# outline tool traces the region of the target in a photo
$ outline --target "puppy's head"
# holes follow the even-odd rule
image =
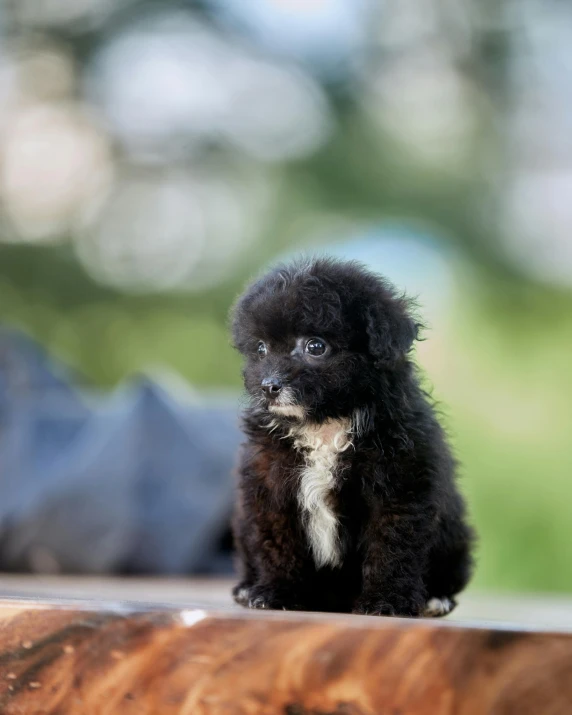
[[[380,376],[385,371],[394,371],[407,364],[407,355],[416,336],[418,326],[408,313],[408,304],[385,280],[369,272],[359,264],[328,259],[316,259],[279,267],[248,287],[235,306],[232,325],[234,344],[245,357],[244,380],[246,389],[258,406],[281,419],[320,422],[328,419],[351,416],[355,410],[373,403]]]

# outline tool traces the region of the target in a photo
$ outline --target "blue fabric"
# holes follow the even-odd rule
[[[77,377],[49,359],[33,341],[13,331],[0,328],[0,569],[97,573],[124,572],[174,574],[230,571],[230,552],[220,546],[227,533],[233,495],[232,471],[240,438],[237,422],[237,401],[232,397],[215,399],[206,395],[183,399],[148,378],[138,378],[109,395],[100,395],[79,386]]]

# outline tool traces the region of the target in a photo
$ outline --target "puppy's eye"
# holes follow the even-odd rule
[[[322,339],[318,338],[312,338],[306,342],[305,348],[305,352],[315,357],[323,356],[327,349],[327,345]]]
[[[257,352],[260,357],[265,357],[267,354],[268,350],[266,345],[263,341],[259,341],[258,345],[257,346]]]

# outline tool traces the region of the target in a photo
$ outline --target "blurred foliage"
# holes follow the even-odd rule
[[[570,516],[572,453],[570,449],[572,374],[569,368],[572,351],[572,323],[569,319],[571,304],[555,301],[556,311],[548,309],[540,294],[536,302],[529,297],[524,310],[498,311],[490,304],[464,300],[457,312],[449,347],[452,351],[445,363],[430,372],[448,408],[449,422],[457,454],[461,462],[461,477],[479,534],[479,544],[475,588],[539,591],[572,591],[572,575],[569,542],[571,534]]]

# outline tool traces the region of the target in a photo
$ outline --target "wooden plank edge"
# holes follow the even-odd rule
[[[21,600],[0,602],[0,714],[5,715],[32,713],[107,715],[145,713],[207,715],[219,713],[301,715],[350,715],[409,714],[476,715],[481,713],[556,714],[572,712],[572,634],[435,621],[276,612],[227,611],[190,605],[186,609],[125,603],[53,602],[29,603]]]

